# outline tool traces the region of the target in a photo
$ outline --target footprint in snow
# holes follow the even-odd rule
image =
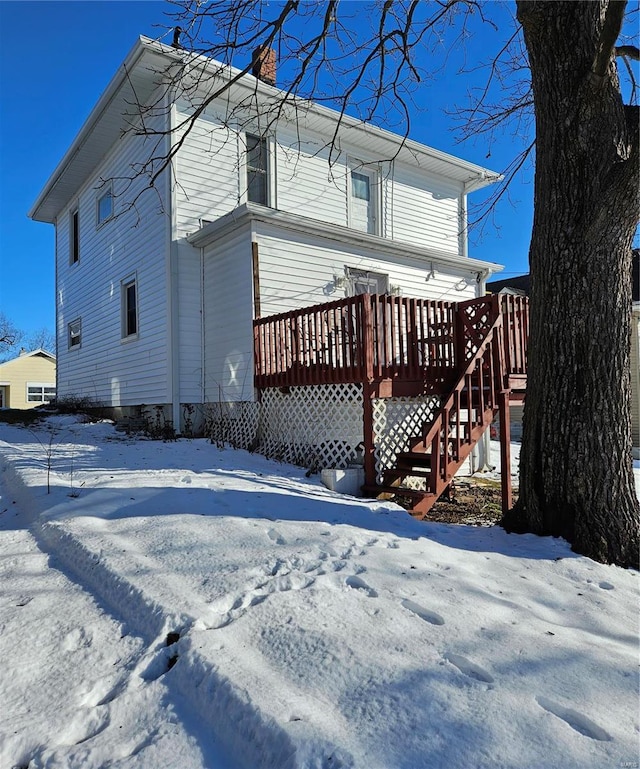
[[[541,708],[564,721],[573,729],[579,733],[585,736],[598,741],[611,741],[612,737],[602,728],[581,713],[572,709],[567,708],[544,697],[536,697],[536,701]]]
[[[191,484],[192,482],[191,478],[189,476],[185,476],[180,479],[181,484],[182,483],[187,484]]]
[[[367,597],[374,598],[378,597],[377,591],[370,587],[364,580],[359,577],[354,575],[355,576],[350,576],[345,579],[345,584],[349,587],[363,592]]]
[[[615,590],[614,585],[606,581],[602,581],[599,583],[599,587],[604,590]]]
[[[437,614],[436,612],[430,611],[412,601],[407,599],[402,599],[401,604],[403,607],[416,615],[421,619],[433,625],[444,625],[445,622],[441,615]]]
[[[100,711],[93,709],[89,710],[82,708],[64,729],[60,735],[61,741],[60,745],[78,745],[88,741],[99,734],[106,729],[110,722],[109,714],[105,710]]]
[[[451,653],[445,653],[444,658],[456,667],[465,675],[480,682],[489,683],[493,683],[494,679],[488,672],[462,655]]]
[[[281,536],[277,530],[272,528],[267,531],[268,537],[276,544],[281,545],[286,545],[286,540]]]

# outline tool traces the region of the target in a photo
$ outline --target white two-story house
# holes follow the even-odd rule
[[[33,205],[30,218],[56,225],[57,393],[88,396],[117,413],[133,413],[142,405],[159,407],[179,431],[205,403],[254,403],[254,320],[364,293],[455,302],[484,295],[485,280],[499,267],[467,255],[467,194],[496,181],[498,174],[313,103],[295,101],[282,108],[282,92],[256,75],[242,75],[217,63],[142,37],[134,45]],[[203,99],[232,79],[233,84],[203,108]]]

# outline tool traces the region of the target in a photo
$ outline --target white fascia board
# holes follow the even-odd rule
[[[87,118],[67,151],[51,175],[28,213],[29,218],[50,223],[55,223],[55,216],[44,214],[41,210],[65,171],[72,163],[91,135],[99,122],[112,105],[114,100],[122,87],[129,79],[131,74],[143,55],[147,46],[143,37],[139,37],[122,64],[118,69]],[[103,147],[104,152],[108,151],[112,142]]]
[[[249,222],[259,221],[302,233],[314,235],[346,245],[363,246],[385,254],[414,258],[470,272],[481,272],[484,278],[503,270],[503,265],[475,259],[434,249],[419,247],[362,232],[338,225],[249,203],[246,203],[188,236],[187,241],[196,247],[203,248],[225,235],[230,231]]]

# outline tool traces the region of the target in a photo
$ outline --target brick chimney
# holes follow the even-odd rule
[[[252,57],[252,73],[255,77],[272,86],[276,85],[276,53],[274,49],[270,48],[266,48],[261,46],[254,51]]]

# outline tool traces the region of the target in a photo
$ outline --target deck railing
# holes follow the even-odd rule
[[[450,380],[463,365],[469,339],[464,336],[475,333],[467,317],[463,323],[457,303],[395,296],[364,294],[254,320],[255,385],[259,388],[304,385],[392,380],[409,382]],[[504,317],[504,343],[509,372],[525,373],[527,316],[526,299],[505,295],[500,297],[499,307]],[[487,316],[498,312],[498,296],[482,298],[464,303],[467,309],[471,303],[478,311],[479,318],[486,309]]]

